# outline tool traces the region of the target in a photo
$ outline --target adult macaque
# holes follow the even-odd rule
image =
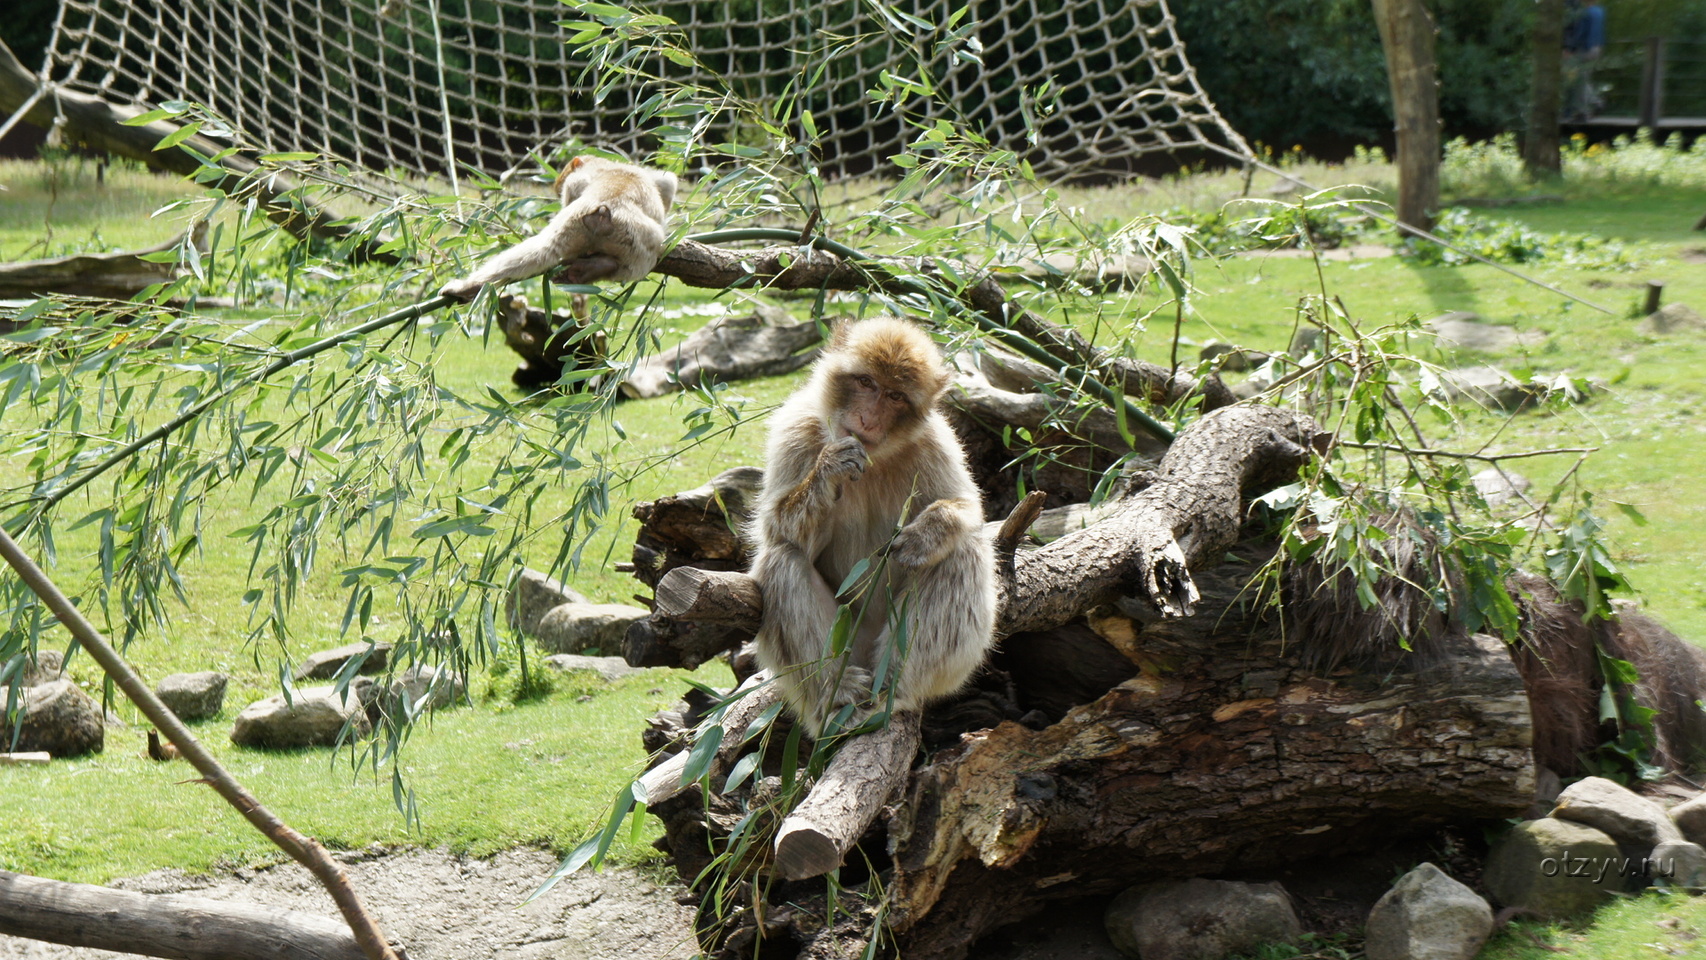
[[[486,260],[471,275],[448,282],[439,294],[466,302],[472,300],[486,284],[500,284],[537,275],[563,264],[562,278],[578,284],[602,280],[633,281],[648,275],[661,255],[666,238],[664,221],[676,193],[677,179],[669,172],[580,155],[564,166],[554,185],[564,207],[540,233]]]
[[[763,590],[766,615],[756,641],[760,663],[774,675],[791,710],[815,734],[843,705],[891,699],[896,710],[912,708],[957,691],[980,666],[992,639],[996,602],[993,547],[983,533],[980,500],[958,441],[934,405],[952,380],[933,342],[919,327],[901,319],[878,319],[838,326],[807,384],[772,415],[752,572]],[[865,572],[846,588],[851,620],[844,656],[831,656],[832,630],[838,614],[837,591],[867,558]]]

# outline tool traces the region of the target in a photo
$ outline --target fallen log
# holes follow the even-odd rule
[[[632,399],[656,397],[707,383],[727,382],[785,374],[800,369],[815,360],[822,337],[820,327],[814,322],[796,323],[778,311],[761,310],[750,315],[715,319],[676,346],[646,358],[625,376],[620,387],[624,396]]]
[[[54,294],[121,300],[128,300],[148,286],[172,281],[182,273],[176,265],[147,259],[148,255],[177,250],[183,245],[185,238],[181,235],[161,244],[133,251],[81,254],[37,260],[0,263],[0,299],[31,298]],[[199,247],[205,232],[205,224],[198,224],[193,242]]]
[[[346,924],[332,919],[274,907],[233,903],[175,894],[144,894],[91,885],[61,882],[0,870],[0,934],[71,946],[183,960],[364,960],[365,955]]]

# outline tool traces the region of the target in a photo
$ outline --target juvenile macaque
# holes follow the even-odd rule
[[[563,264],[562,277],[577,284],[603,280],[630,281],[645,277],[659,260],[666,238],[664,221],[675,195],[677,181],[672,173],[581,155],[565,165],[554,185],[564,207],[540,233],[486,260],[471,275],[448,282],[439,293],[465,302],[473,299],[486,284],[500,284],[537,275]]]
[[[980,499],[955,436],[934,405],[952,380],[933,342],[919,327],[899,319],[878,319],[838,326],[808,383],[771,416],[764,485],[754,532],[757,548],[752,571],[762,588],[766,614],[756,642],[759,661],[776,676],[789,707],[815,734],[840,707],[871,699],[873,681],[892,693],[895,710],[912,708],[957,691],[978,669],[991,642],[996,605],[993,548],[983,533]],[[839,605],[835,592],[864,559],[868,569],[842,600],[850,605],[852,625],[844,658],[831,657],[831,636]]]

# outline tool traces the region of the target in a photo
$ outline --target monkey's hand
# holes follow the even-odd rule
[[[863,474],[869,463],[869,457],[862,443],[856,437],[848,436],[827,445],[820,451],[816,465],[817,475],[833,490],[838,500],[844,483],[858,480]]]
[[[889,548],[889,557],[903,567],[920,568],[934,565],[946,558],[967,528],[963,514],[968,505],[962,500],[939,499],[931,503],[896,534]]]
[[[595,254],[566,262],[555,278],[559,282],[585,284],[610,277],[619,271],[621,264],[615,257],[604,254]]]
[[[481,282],[464,277],[452,280],[444,285],[438,294],[464,303],[471,302],[485,285]]]

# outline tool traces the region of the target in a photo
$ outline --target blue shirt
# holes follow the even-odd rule
[[[1569,26],[1565,39],[1565,49],[1575,52],[1584,52],[1605,46],[1605,12],[1603,6],[1592,5],[1581,9]]]

